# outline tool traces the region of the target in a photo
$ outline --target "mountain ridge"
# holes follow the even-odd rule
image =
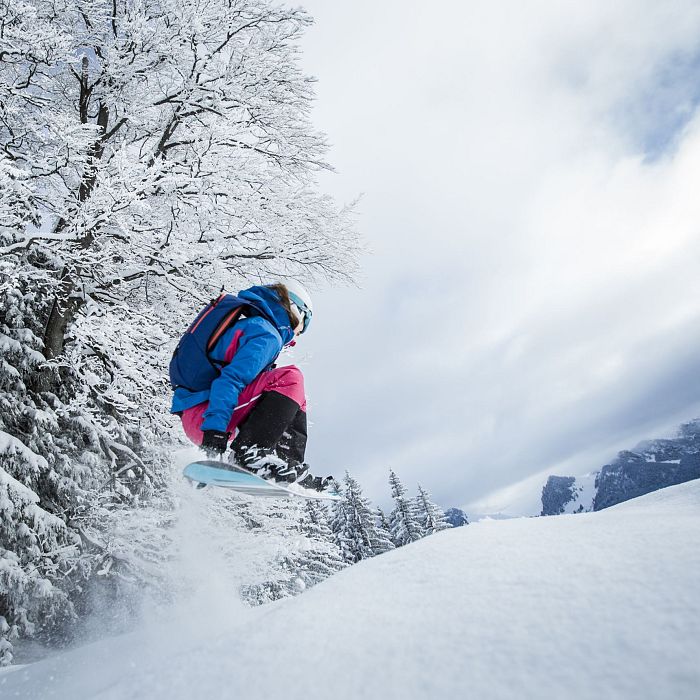
[[[700,478],[700,418],[682,425],[675,438],[652,439],[641,441],[633,449],[620,451],[615,459],[598,470],[578,477],[551,475],[542,489],[542,509],[540,515],[553,515],[600,510],[659,489]]]

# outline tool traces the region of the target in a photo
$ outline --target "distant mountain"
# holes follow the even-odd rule
[[[542,510],[541,515],[551,515],[567,513],[585,512],[593,510],[593,503],[597,490],[596,483],[600,472],[595,472],[577,477],[550,476],[545,486],[542,490]]]
[[[649,440],[640,443],[632,450],[620,452],[615,460],[598,471],[580,477],[562,476],[550,476],[542,491],[542,515],[553,515],[602,509],[665,487],[700,478],[700,418],[681,426],[677,438]]]
[[[450,508],[445,511],[446,520],[454,527],[458,527],[469,524],[468,518],[465,512],[458,508]]]

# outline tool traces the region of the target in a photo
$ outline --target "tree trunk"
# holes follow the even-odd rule
[[[54,298],[49,315],[44,334],[44,353],[47,359],[53,359],[58,357],[63,353],[67,328],[74,317],[79,305],[79,300],[70,296],[73,289],[72,281],[64,269],[59,291]]]
[[[53,359],[61,355],[64,349],[66,332],[82,302],[73,296],[74,283],[65,266],[61,272],[59,289],[53,301],[44,333],[44,351],[47,359]],[[109,118],[109,109],[100,101],[97,116],[97,124],[99,128],[99,134],[91,149],[78,191],[78,202],[83,203],[89,198],[96,183],[97,165],[103,156]],[[81,123],[89,122],[89,107],[92,90],[89,86],[88,59],[83,57],[80,84],[79,110]],[[94,229],[88,229],[80,243],[81,248],[89,248],[93,241],[95,233]],[[53,230],[58,233],[66,227],[67,220],[60,218]]]

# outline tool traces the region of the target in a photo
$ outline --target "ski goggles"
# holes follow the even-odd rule
[[[312,316],[312,311],[299,296],[292,292],[289,292],[289,296],[290,300],[298,310],[302,318],[303,326],[301,333],[304,333],[307,329],[310,323]]]

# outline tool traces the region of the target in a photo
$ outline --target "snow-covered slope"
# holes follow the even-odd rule
[[[700,682],[700,595],[700,481],[695,481],[653,493],[600,512],[544,518],[481,522],[436,535],[348,569],[298,597],[253,610],[241,607],[225,590],[210,586],[213,576],[202,575],[202,590],[167,622],[146,626],[138,633],[104,641],[0,676],[0,697],[13,698],[188,699],[247,698],[323,699],[472,697],[477,698],[696,698]]]

